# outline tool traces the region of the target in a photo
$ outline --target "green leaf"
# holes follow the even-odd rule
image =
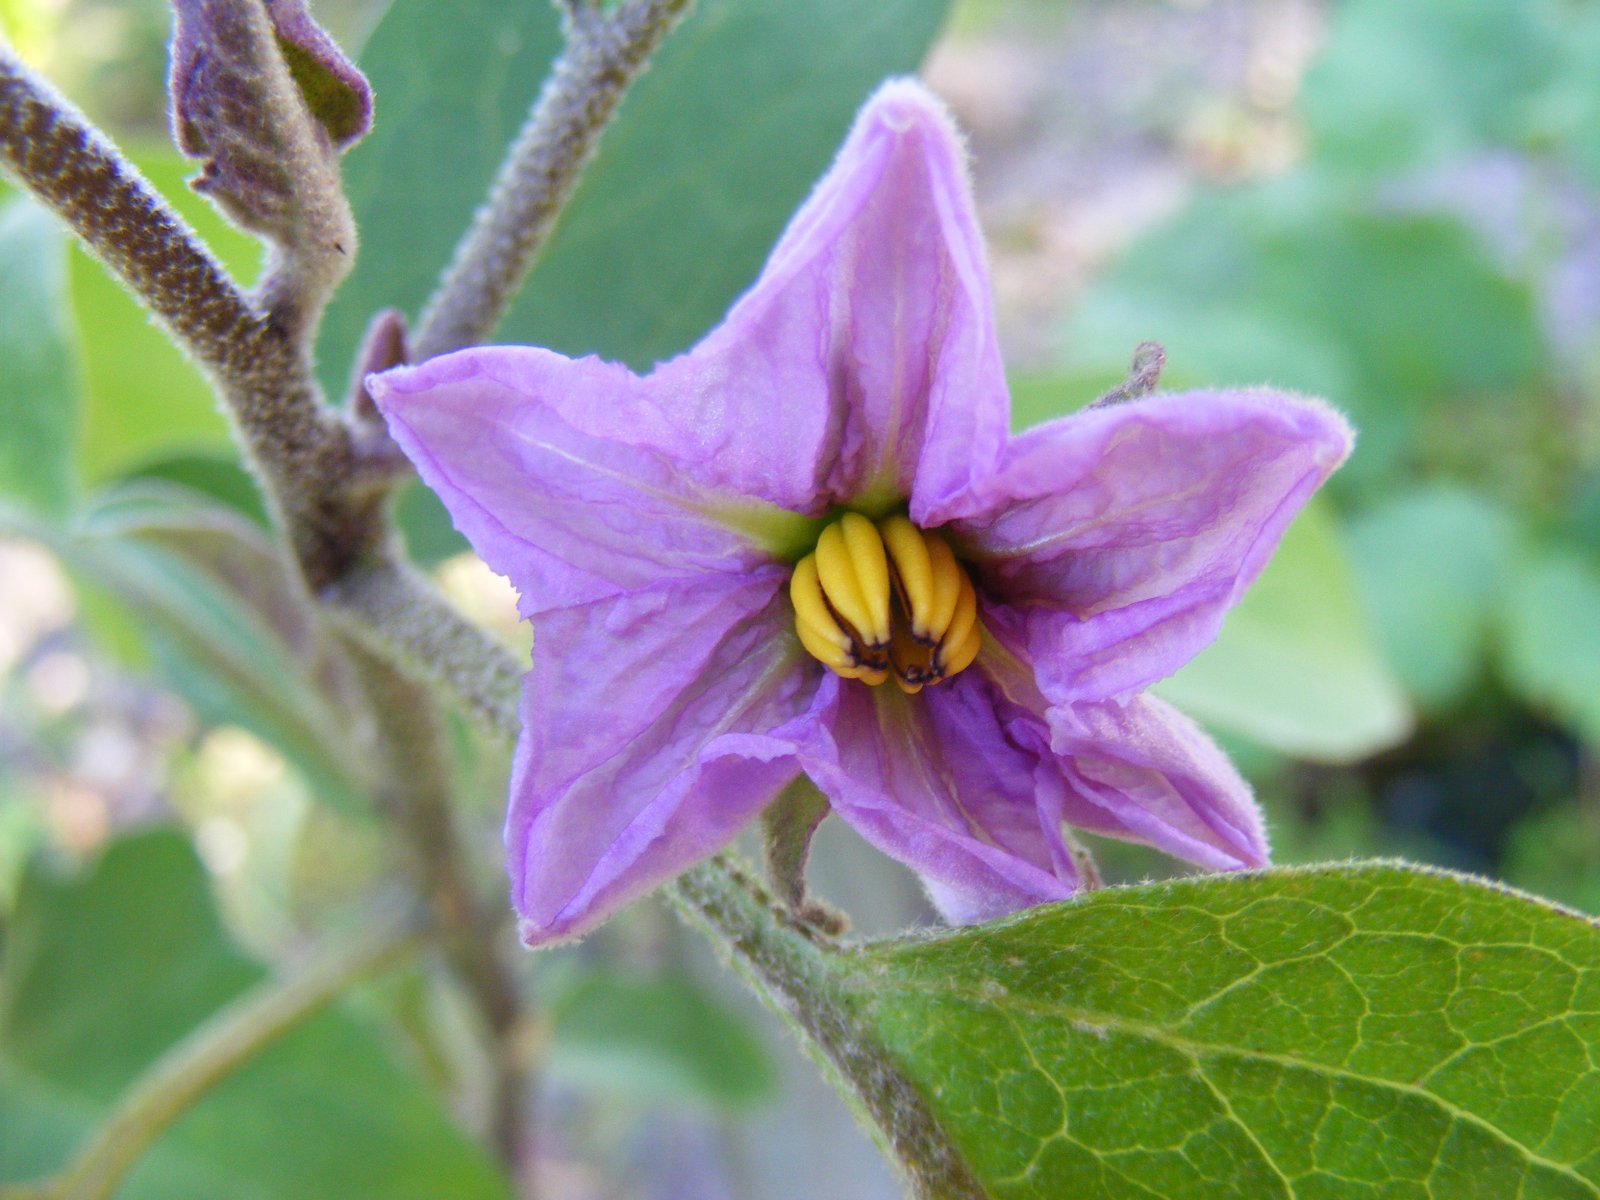
[[[1600,570],[1585,557],[1557,548],[1545,552],[1512,573],[1505,607],[1503,631],[1504,665],[1509,682],[1529,701],[1551,709],[1570,723],[1592,744],[1600,747]]]
[[[659,1103],[693,1101],[715,1109],[742,1110],[772,1098],[776,1084],[775,1068],[761,1043],[745,1021],[684,977],[644,978],[603,971],[584,971],[558,986],[547,1010],[553,1026],[553,1042],[545,1067],[552,1078],[583,1087],[616,1092]]]
[[[635,88],[573,198],[572,206],[501,331],[507,341],[545,344],[568,353],[594,353],[644,369],[687,348],[720,320],[734,299],[753,282],[786,222],[831,161],[862,101],[886,76],[915,71],[940,28],[949,0],[880,0],[867,6],[852,0],[704,0],[665,45]]]
[[[1152,1200],[1156,1198],[1270,1200],[1580,1198],[1600,1192],[1600,930],[1593,921],[1469,878],[1377,864],[1275,871],[1110,890],[922,942],[874,947],[846,958],[842,1001],[858,1032],[884,1048],[994,1200]]]
[[[519,128],[561,44],[555,6],[542,3],[503,3],[498,0],[393,0],[358,57],[376,97],[374,128],[343,158],[343,178],[361,236],[355,266],[328,309],[321,331],[319,358],[326,387],[336,396],[344,389],[366,323],[377,310],[394,306],[415,317],[488,189],[509,142]]]
[[[102,482],[151,458],[201,450],[231,454],[231,439],[208,382],[162,330],[99,262],[75,243],[69,266],[72,303],[83,353],[85,407],[79,466],[87,483]],[[261,252],[256,242],[227,223],[206,200],[191,191],[185,181],[193,169],[169,149],[134,150],[136,164],[235,275],[246,283],[253,277]]]
[[[671,35],[624,103],[499,339],[624,360],[639,369],[682,349],[711,327],[755,276],[786,221],[830,160],[860,102],[885,75],[915,70],[943,19],[948,0],[887,0],[865,7],[848,0],[703,0]],[[390,305],[415,313],[485,192],[509,138],[521,123],[560,41],[550,6],[483,0],[396,0],[369,42],[361,62],[380,100],[375,130],[346,157],[346,182],[363,234],[356,270],[329,311],[322,347],[330,386],[341,383],[369,314]]]
[[[1383,659],[1358,597],[1353,576],[1330,514],[1321,501],[1313,501],[1290,527],[1271,562],[1227,619],[1218,640],[1170,679],[1158,685],[1158,692],[1196,717],[1284,752],[1313,760],[1335,762],[1358,759],[1401,740],[1411,729],[1411,717],[1402,687]]]
[[[66,283],[65,233],[50,215],[27,199],[13,199],[0,205],[0,351],[4,379],[0,383],[0,491],[43,511],[59,514],[69,508],[75,489],[74,455],[79,413],[76,361]]]
[[[1534,0],[1475,0],[1469,5],[1450,0],[1355,0],[1335,8],[1327,49],[1306,78],[1303,105],[1317,155],[1348,170],[1367,177],[1434,166],[1453,157],[1481,153],[1485,143],[1514,144],[1523,138],[1533,104],[1561,56],[1565,18],[1554,5]]]
[[[152,459],[138,464],[126,478],[138,480],[162,480],[208,497],[265,529],[272,527],[259,486],[235,455],[208,453],[179,454]]]
[[[1449,410],[1453,429],[1475,407],[1487,413],[1506,393],[1542,388],[1550,361],[1527,282],[1507,276],[1472,231],[1451,217],[1396,213],[1354,205],[1325,176],[1305,171],[1267,184],[1204,195],[1178,218],[1139,241],[1083,298],[1068,328],[1072,369],[1124,364],[1132,345],[1145,338],[1162,342],[1168,354],[1164,387],[1268,383],[1325,397],[1350,414],[1361,435],[1360,449],[1334,479],[1336,489],[1359,487],[1427,459],[1434,447],[1419,438],[1426,422]]]
[[[1465,690],[1480,669],[1495,608],[1509,570],[1514,530],[1511,516],[1490,500],[1462,488],[1436,486],[1411,489],[1361,514],[1350,526],[1350,539],[1364,595],[1387,658],[1418,701],[1435,706],[1445,705]]]
[[[93,869],[74,879],[55,879],[36,867],[23,881],[0,975],[0,1181],[21,1182],[59,1169],[122,1093],[164,1051],[266,975],[230,944],[219,923],[202,869],[183,837],[156,830],[115,843]],[[505,1197],[509,1191],[484,1153],[455,1127],[436,1098],[392,1057],[382,1033],[338,1010],[311,1018],[213,1090],[160,1139],[117,1192],[118,1200],[211,1200],[220,1195],[257,1199]]]

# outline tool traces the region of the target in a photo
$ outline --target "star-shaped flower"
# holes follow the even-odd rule
[[[1265,390],[1174,393],[1086,411],[1009,437],[1009,404],[963,151],[942,106],[914,81],[891,81],[866,104],[834,165],[793,220],[755,285],[697,347],[640,378],[621,366],[522,346],[471,349],[374,377],[371,390],[398,441],[484,559],[513,582],[536,632],[505,826],[514,899],[529,944],[584,932],[627,901],[722,847],[802,771],[866,840],[915,869],[948,919],[969,922],[1070,895],[1084,883],[1062,824],[1143,842],[1215,870],[1262,865],[1267,845],[1248,786],[1194,723],[1143,691],[1207,645],[1302,503],[1349,452],[1349,427],[1326,405]]]

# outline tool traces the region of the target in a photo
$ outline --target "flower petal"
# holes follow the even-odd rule
[[[1215,637],[1224,615],[1263,567],[1290,519],[1349,451],[1352,435],[1343,418],[1323,404],[1266,391],[1172,393],[1110,408],[1090,410],[1031,430],[1012,441],[996,474],[941,507],[912,515],[926,526],[951,521],[960,554],[975,565],[991,607],[985,620],[1012,650],[1035,664],[1043,691],[1054,704],[1126,696],[1173,672]]]
[[[1047,712],[1053,748],[1066,760],[1065,771],[1073,783],[1064,815],[1069,824],[1095,832],[1142,842],[1208,868],[1225,870],[1264,865],[1268,859],[1267,841],[1251,790],[1215,743],[1187,717],[1154,696],[1141,696],[1123,704],[1113,701],[1052,707]]]
[[[794,520],[793,516],[696,483],[693,459],[683,459],[675,430],[641,396],[639,380],[623,367],[590,359],[572,360],[539,348],[501,347],[469,350],[369,377],[369,387],[395,438],[481,556],[522,592],[524,615],[575,605],[673,580],[723,572],[742,573],[770,558],[757,533],[763,521]]]
[[[522,918],[522,936],[530,945],[584,932],[621,905],[725,844],[799,772],[794,757],[796,731],[806,723],[817,676],[789,630],[782,569],[773,567],[746,578],[727,576],[654,587],[536,616],[534,667],[523,686],[523,732],[515,757],[506,832],[513,902]]]
[[[659,368],[649,384],[664,408],[680,413],[724,485],[795,510],[819,514],[836,505],[893,503],[916,491],[938,496],[961,486],[995,461],[1007,435],[1008,401],[993,322],[986,261],[974,214],[962,145],[941,104],[914,80],[895,80],[882,87],[865,105],[833,166],[792,221],[752,290],[734,306],[724,323],[688,354]]]
[[[1042,720],[1010,700],[979,671],[970,671],[910,698],[891,686],[873,688],[828,676],[818,697],[819,718],[800,750],[801,764],[841,817],[874,846],[918,871],[943,916],[957,923],[978,921],[1070,895],[1079,884],[1078,872],[1060,837],[1061,779],[1048,744],[1049,731]]]

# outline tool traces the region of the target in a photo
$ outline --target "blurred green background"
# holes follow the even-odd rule
[[[1591,0],[973,0],[788,6],[777,0],[704,0],[627,104],[503,335],[647,365],[692,343],[747,282],[875,79],[919,62],[969,133],[1019,426],[1075,409],[1118,380],[1137,341],[1166,345],[1166,387],[1266,383],[1325,396],[1350,414],[1362,436],[1354,458],[1298,522],[1217,645],[1161,689],[1217,733],[1258,788],[1282,862],[1391,854],[1478,872],[1600,912],[1600,4]],[[396,852],[364,795],[360,747],[335,719],[344,682],[291,600],[255,499],[204,384],[117,287],[44,216],[0,188],[0,1044],[0,1181],[47,1169],[140,1065],[260,970],[355,915],[395,871]],[[577,948],[526,959],[545,1063],[544,1183],[552,1196],[894,1196],[895,1184],[831,1097],[662,909],[645,904]],[[358,270],[330,312],[320,349],[324,381],[339,395],[365,317],[385,303],[415,311],[558,44],[545,8],[480,0],[323,0],[314,10],[361,57],[378,90],[378,126],[345,167],[364,235]],[[176,1144],[126,1194],[203,1195],[224,1131],[294,1085],[334,1038],[370,1090],[431,1097],[369,1118],[364,1135],[386,1146],[401,1128],[424,1150],[377,1182],[313,1162],[295,1174],[265,1137],[262,1195],[496,1193],[504,1189],[473,1142],[485,1084],[469,1018],[439,971],[422,962],[363,992],[350,1012],[175,1131]],[[162,94],[167,14],[158,0],[0,0],[0,23],[19,50],[131,149],[150,178],[246,279],[259,253],[183,186],[190,171],[166,145]],[[929,919],[912,880],[832,826],[816,852],[818,888],[874,933]],[[465,609],[524,646],[505,587],[468,556],[424,493],[401,504],[409,544]],[[494,879],[504,753],[458,729],[463,812],[484,879]],[[149,964],[177,929],[208,986],[176,998],[151,987]],[[1104,843],[1107,874],[1132,880],[1177,869],[1155,855]],[[364,1143],[325,1112],[298,1137]],[[80,997],[121,987],[131,999],[107,1017]],[[88,1034],[117,1016],[128,1036],[101,1044]]]

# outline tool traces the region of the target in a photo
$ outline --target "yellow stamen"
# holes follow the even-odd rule
[[[803,618],[796,618],[796,632],[803,646],[810,654],[832,670],[841,674],[854,673],[855,667],[850,649],[841,650],[832,642],[819,634],[811,623]]]
[[[911,632],[919,641],[930,637],[926,622],[934,590],[934,574],[927,544],[922,533],[904,515],[894,515],[879,523],[878,529],[883,538],[894,574],[898,592],[911,618]]]
[[[976,628],[977,618],[975,589],[964,572],[960,574],[958,599],[940,645],[940,661],[947,657],[947,652],[964,645],[972,631]]]
[[[942,678],[951,677],[963,671],[975,660],[981,645],[982,626],[975,623],[971,628],[964,643],[945,658],[942,664]]]
[[[819,579],[816,554],[805,556],[797,563],[790,581],[790,598],[796,613],[797,624],[808,626],[815,641],[828,644],[847,659],[853,646],[852,638],[842,630],[829,609]],[[813,649],[813,653],[819,658],[823,656]]]
[[[962,583],[970,587],[965,572],[961,569],[948,545],[935,534],[923,533],[928,545],[933,572],[934,586],[926,623],[931,641],[938,642],[945,639],[958,605]]]
[[[847,512],[840,520],[824,529],[816,548],[817,569],[823,593],[834,611],[848,623],[867,647],[876,649],[886,646],[890,639],[890,592],[887,560],[881,538],[866,517]]]
[[[859,514],[847,513],[823,530],[814,553],[798,561],[789,585],[798,635],[806,650],[836,674],[878,687],[892,675],[903,692],[913,694],[971,666],[981,642],[975,588],[942,536],[916,528],[903,514],[886,518],[876,526]]]

